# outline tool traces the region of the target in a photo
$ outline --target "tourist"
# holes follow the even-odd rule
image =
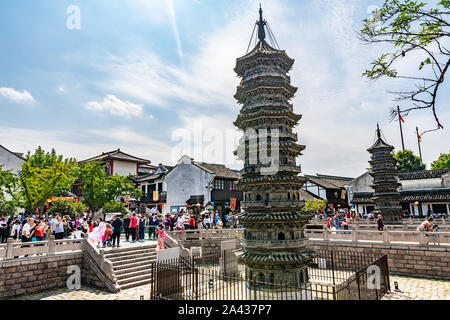
[[[378,214],[377,223],[377,227],[378,231],[382,231],[380,232],[384,231],[384,224],[381,213],[379,216]]]
[[[128,215],[127,214],[123,222],[123,226],[125,234],[126,242],[129,242],[130,232],[129,225],[130,227],[130,216]]]
[[[190,230],[190,219],[186,213],[183,214],[184,228],[186,230]]]
[[[217,229],[222,229],[223,227],[223,223],[221,219],[219,217],[217,224],[216,223]]]
[[[23,243],[26,242],[31,242],[32,240],[33,235],[33,231],[31,231],[32,227],[34,227],[34,219],[30,218],[24,225],[22,229],[22,239],[21,239]]]
[[[171,231],[171,220],[169,215],[166,215],[166,217],[164,221],[165,231],[167,232]]]
[[[77,227],[79,228],[75,229],[71,236],[71,239],[82,239],[83,237],[83,233],[81,227]]]
[[[216,211],[214,217],[214,225],[218,225],[217,224],[219,220],[219,213],[220,212]]]
[[[44,231],[45,233],[44,223],[41,221],[39,221],[35,229],[35,233],[36,241],[43,241],[44,239]]]
[[[433,227],[432,227],[431,223],[434,219],[431,217],[430,217],[422,223],[417,229],[419,231],[431,232],[433,231]]]
[[[19,242],[21,238],[21,223],[19,219],[16,219],[11,229],[11,234],[10,234],[13,239],[14,242]]]
[[[149,220],[149,239],[151,240],[155,240],[156,236],[156,229],[159,224],[158,219],[156,215],[157,214],[153,214],[151,218]]]
[[[64,239],[64,224],[60,216],[58,216],[56,220],[56,223],[53,230],[54,230],[55,240],[60,240]]]
[[[6,243],[7,241],[8,229],[8,225],[5,217],[3,217],[0,221],[0,243]]]
[[[189,229],[191,230],[195,230],[195,220],[194,215],[191,215],[190,219],[189,220]]]
[[[105,235],[106,225],[101,218],[97,219],[98,225],[98,226],[94,228],[93,229],[91,233],[89,233],[89,239],[94,242],[94,245],[97,244],[97,247],[100,248],[100,244],[101,242],[102,244],[104,235]]]
[[[164,242],[166,238],[165,229],[163,225],[159,225],[157,228],[156,234],[157,236],[158,237],[156,250],[158,251],[160,250],[164,250]]]
[[[112,246],[115,247],[116,245],[116,239],[117,241],[117,248],[121,247],[120,246],[120,243],[121,229],[123,225],[123,223],[121,219],[119,217],[115,216],[113,218],[112,225],[113,229],[112,240]]]
[[[139,231],[139,242],[144,242],[145,240],[145,232],[146,220],[145,216],[141,215],[140,214],[139,223],[139,227],[138,225]]]
[[[206,229],[210,229],[210,216],[207,214],[206,213],[204,220],[203,219],[205,227]]]
[[[111,246],[112,234],[111,225],[107,223],[106,228],[103,238],[103,247]]]
[[[344,230],[347,231],[349,230],[348,219],[346,218],[345,217],[342,223]]]
[[[132,238],[132,242],[135,243],[136,241],[138,229],[138,220],[136,216],[136,213],[133,213],[131,218],[130,219],[130,223],[129,227]]]

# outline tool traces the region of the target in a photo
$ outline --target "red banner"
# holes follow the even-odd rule
[[[236,198],[231,198],[230,201],[230,210],[234,212],[236,209]]]

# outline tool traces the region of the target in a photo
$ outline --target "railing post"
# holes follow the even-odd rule
[[[12,259],[14,256],[13,250],[14,252],[13,240],[12,238],[8,238],[7,240],[6,259]]]
[[[329,231],[327,227],[325,225],[325,228],[323,230],[323,240],[325,241],[329,241]]]
[[[385,230],[383,233],[383,243],[390,243],[390,234],[389,230]]]
[[[426,238],[426,234],[425,231],[419,231],[419,238],[418,240],[419,244],[423,245],[427,244]]]
[[[403,231],[407,231],[408,229],[408,223],[405,221],[403,221]]]
[[[49,250],[49,255],[54,255],[56,251],[55,235],[54,237],[54,235],[50,235],[49,238],[48,246]]]
[[[358,235],[358,230],[354,229],[356,230],[352,230],[351,232],[352,240],[353,242],[357,242],[358,240],[357,233]]]

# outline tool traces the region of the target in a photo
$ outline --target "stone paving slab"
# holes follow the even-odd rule
[[[383,298],[383,300],[450,300],[450,281],[440,280],[433,280],[395,276],[391,276],[391,290],[393,291]],[[150,300],[150,285],[146,285],[140,287],[124,290],[118,293],[110,293],[90,288],[84,287],[76,291],[71,291],[67,289],[59,289],[15,298],[15,300],[68,300],[72,301],[81,300],[140,300],[143,295],[145,300]],[[395,292],[394,282],[397,281],[401,292]]]

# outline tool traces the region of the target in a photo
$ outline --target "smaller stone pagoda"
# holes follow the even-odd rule
[[[402,214],[402,208],[400,204],[400,200],[401,198],[398,189],[401,185],[399,182],[398,172],[396,166],[396,161],[392,154],[394,147],[388,144],[382,139],[379,125],[377,125],[377,140],[375,143],[368,151],[371,155],[371,161],[369,161],[372,167],[370,174],[373,178],[375,182],[371,186],[374,190],[374,196],[372,199],[375,204],[375,215],[382,214],[384,222],[393,223],[397,223],[401,222]]]

